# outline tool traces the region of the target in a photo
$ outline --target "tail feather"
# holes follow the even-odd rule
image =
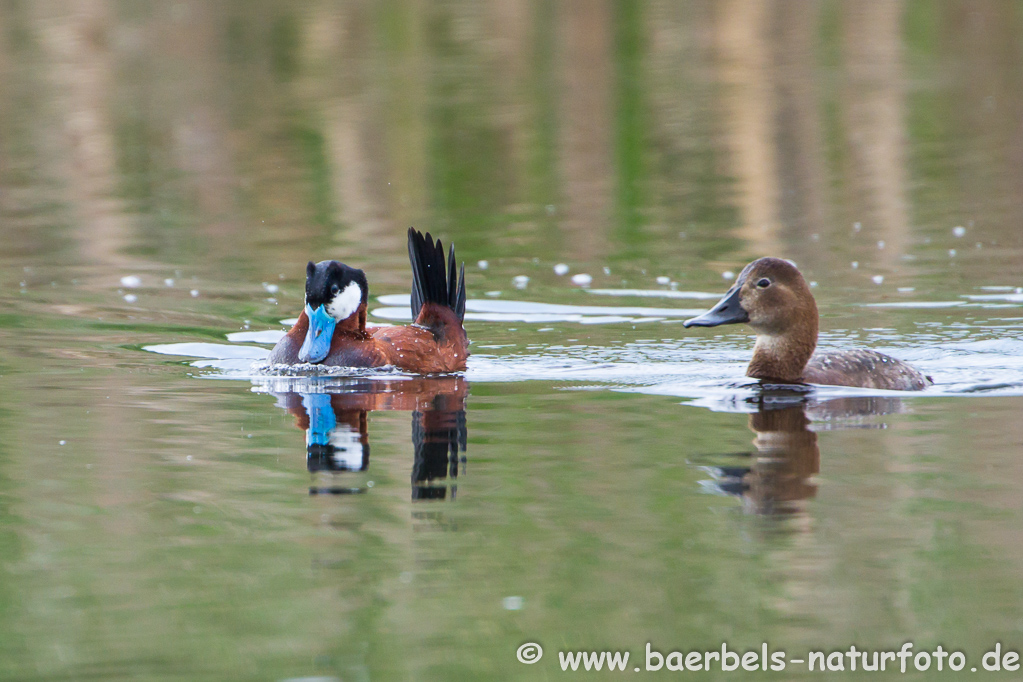
[[[456,277],[456,264],[453,243],[449,248],[446,268],[443,245],[438,238],[435,243],[429,232],[424,235],[410,227],[408,231],[408,244],[409,256],[413,274],[413,284],[411,294],[411,311],[413,320],[417,319],[423,306],[429,303],[441,305],[448,308],[454,312],[460,323],[464,321],[466,298],[464,271],[464,264]]]

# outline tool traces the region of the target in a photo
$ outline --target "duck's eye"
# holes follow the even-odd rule
[[[762,278],[757,282],[757,286],[760,288],[766,288],[770,286],[771,285],[771,281],[770,280],[766,278]]]
[[[337,295],[339,291],[340,290],[338,285],[336,284],[332,284],[331,287],[331,294],[333,295]]]

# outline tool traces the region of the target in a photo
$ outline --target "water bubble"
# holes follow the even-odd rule
[[[513,611],[522,609],[524,604],[524,599],[520,596],[507,596],[502,601],[502,605],[505,610],[511,610]]]
[[[479,260],[477,264],[478,268],[482,270],[484,270],[488,269],[489,265],[488,261],[486,260]]]
[[[966,228],[962,226],[957,226],[953,228],[953,235],[958,238],[963,237],[966,233]]]
[[[611,269],[608,267],[606,266],[602,268],[605,275],[610,275],[611,273]]]
[[[123,286],[130,288],[138,288],[141,284],[141,280],[138,276],[132,275],[121,277],[120,282]]]
[[[859,232],[862,228],[862,226],[860,222],[854,222],[853,224],[853,228],[854,232]]]
[[[592,276],[584,273],[580,273],[572,276],[571,281],[575,284],[581,286],[588,286],[592,281]]]
[[[810,281],[809,284],[810,287],[813,288],[817,287],[818,285],[819,284],[815,281]]]
[[[735,273],[731,271],[725,271],[721,273],[723,278],[726,280],[731,280],[735,278]]]
[[[546,206],[546,211],[548,215],[552,215],[556,212],[556,208],[554,204],[550,204]]]
[[[851,264],[852,269],[858,269],[859,265],[858,261],[853,261]]]
[[[554,265],[553,269],[554,273],[559,276],[563,276],[569,272],[569,265],[562,263]]]
[[[175,280],[171,278],[167,278],[163,280],[166,287],[173,287],[175,283]]]
[[[872,280],[875,284],[879,285],[883,283],[884,279],[884,275],[874,275],[873,277],[872,275]]]
[[[199,296],[199,291],[196,289],[192,289],[190,292],[191,297],[196,298]]]
[[[67,444],[67,441],[65,440],[60,440],[59,443],[60,446],[63,446]]]
[[[525,289],[528,284],[530,277],[523,275],[519,275],[514,277],[512,281],[514,285],[517,289]]]
[[[126,294],[123,298],[126,302],[130,303],[134,303],[138,300],[136,295],[132,294]]]
[[[911,293],[911,292],[915,291],[915,287],[899,287],[898,286],[897,291],[901,293]]]
[[[656,278],[656,282],[660,285],[668,285],[670,282],[670,278],[666,276],[659,276]]]
[[[949,249],[948,253],[950,257],[955,257],[957,253],[956,249]]]
[[[484,295],[488,297],[497,297],[501,295],[503,293],[500,291],[489,291],[484,293]]]
[[[279,286],[275,284],[271,284],[263,281],[262,285],[265,290],[269,293],[274,294],[279,291]]]
[[[877,248],[882,251],[885,247],[885,241],[880,239],[877,243]]]

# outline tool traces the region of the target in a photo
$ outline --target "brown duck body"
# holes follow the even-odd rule
[[[699,317],[686,321],[685,326],[711,326],[746,322],[758,333],[753,355],[747,370],[747,377],[783,383],[807,383],[893,390],[920,390],[932,384],[931,379],[909,364],[875,351],[862,349],[816,352],[819,318],[817,307],[809,287],[796,267],[787,261],[774,258],[762,258],[747,265],[737,279],[736,283],[714,308]]]
[[[276,345],[267,360],[272,364],[292,365],[306,363],[359,368],[393,366],[408,372],[423,374],[445,373],[465,370],[469,343],[463,324],[466,302],[464,266],[457,272],[453,244],[446,259],[441,242],[410,228],[408,232],[408,245],[413,282],[410,300],[413,324],[408,326],[388,326],[367,330],[368,283],[364,272],[336,261],[310,262],[307,267],[305,306],[294,326]]]
[[[921,390],[933,384],[930,378],[909,364],[887,355],[867,349],[815,352],[807,364],[802,377],[803,382],[825,385],[848,386],[890,390]]]
[[[463,327],[453,311],[437,304],[427,303],[423,307],[414,324],[409,326],[388,326],[366,329],[366,304],[361,305],[357,314],[338,324],[335,329],[327,356],[318,364],[358,368],[392,366],[408,372],[424,374],[465,371],[468,354],[468,339]],[[304,310],[294,326],[275,347],[267,360],[273,364],[299,364],[298,354],[309,328],[308,318]]]

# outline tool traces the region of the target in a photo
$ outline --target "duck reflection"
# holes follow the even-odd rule
[[[315,481],[309,488],[310,494],[357,494],[365,492],[371,483],[364,486],[341,485],[345,473],[368,471],[370,458],[368,413],[375,410],[411,411],[412,415],[413,464],[411,478],[412,500],[454,499],[457,491],[456,481],[460,468],[464,474],[467,445],[465,406],[469,384],[461,377],[444,376],[386,379],[349,377],[313,384],[317,392],[290,391],[270,391],[277,397],[277,405],[295,416],[296,426],[306,432],[307,466]],[[332,476],[331,485],[316,485],[315,480],[325,475]]]
[[[752,443],[756,450],[735,454],[746,461],[734,466],[709,466],[703,468],[714,476],[714,480],[706,483],[713,491],[741,498],[747,513],[782,518],[797,516],[805,512],[805,502],[816,495],[817,486],[813,478],[821,470],[817,431],[851,428],[885,428],[885,424],[868,422],[869,417],[904,411],[903,403],[898,399],[870,397],[843,398],[820,402],[803,392],[766,390],[745,402],[753,410],[748,416],[748,425],[755,435]]]

